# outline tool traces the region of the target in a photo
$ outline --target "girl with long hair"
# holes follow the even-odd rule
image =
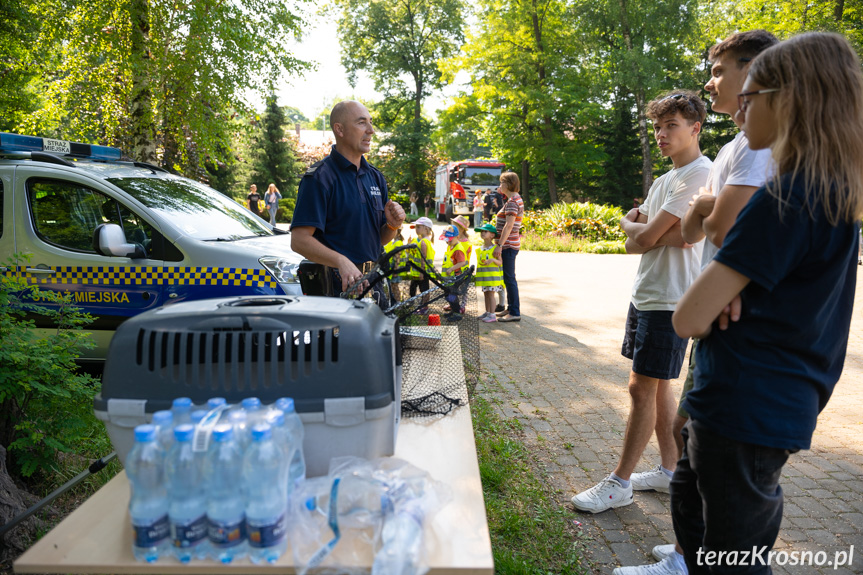
[[[847,40],[836,34],[807,33],[765,50],[753,62],[738,100],[743,128],[752,149],[770,149],[776,168],[769,182],[755,193],[741,213],[714,259],[680,299],[672,320],[680,337],[699,337],[694,386],[683,404],[692,417],[684,429],[685,448],[671,483],[673,525],[690,573],[723,572],[748,567],[747,573],[770,573],[754,554],[766,556],[776,540],[782,517],[781,469],[791,453],[809,448],[819,412],[825,407],[843,368],[855,291],[860,220],[863,210],[863,79],[860,62]]]

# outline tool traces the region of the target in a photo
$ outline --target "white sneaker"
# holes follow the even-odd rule
[[[652,553],[653,557],[660,561],[676,552],[675,544],[665,544],[661,545],[657,545],[652,549]]]
[[[630,479],[633,490],[638,491],[654,490],[658,492],[669,493],[669,487],[671,478],[659,466],[647,472],[633,473]]]
[[[613,575],[688,575],[688,571],[682,562],[679,563],[672,555],[657,563],[636,566],[620,567],[614,569]]]
[[[571,501],[576,509],[593,513],[598,513],[613,508],[625,506],[633,503],[633,499],[632,486],[625,488],[616,480],[608,476],[595,486],[572,497]]]

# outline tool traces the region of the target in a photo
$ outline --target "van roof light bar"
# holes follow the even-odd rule
[[[122,153],[120,149],[106,146],[86,144],[53,139],[7,133],[0,133],[0,152],[40,152],[98,160],[111,160],[116,161],[121,159]]]

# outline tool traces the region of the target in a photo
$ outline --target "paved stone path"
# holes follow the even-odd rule
[[[593,515],[576,512],[569,501],[572,495],[594,485],[613,469],[621,449],[629,403],[626,383],[631,363],[619,353],[638,256],[521,252],[517,262],[523,320],[519,323],[481,325],[482,366],[493,382],[477,390],[494,400],[502,418],[517,418],[524,426],[527,443],[539,458],[559,504],[571,510],[573,520],[581,523],[588,557],[595,573],[610,573],[615,566],[652,562],[650,551],[654,545],[673,541],[668,495],[636,491],[634,505]],[[829,404],[820,417],[811,450],[793,455],[784,469],[781,483],[785,493],[785,512],[776,550],[824,551],[832,562],[835,551],[848,551],[854,545],[854,561],[850,567],[775,567],[774,573],[863,573],[863,343],[863,288],[858,290],[845,371]],[[652,439],[637,470],[646,470],[659,462],[658,446]],[[672,382],[678,396],[683,379]]]

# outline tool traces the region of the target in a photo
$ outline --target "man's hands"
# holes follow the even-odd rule
[[[386,205],[384,210],[387,224],[393,228],[398,228],[404,222],[406,215],[404,210],[401,205],[391,200],[389,200]]]
[[[346,292],[349,285],[352,284],[361,278],[363,274],[360,271],[351,261],[346,258],[343,258],[338,269],[341,280],[342,292]]]

